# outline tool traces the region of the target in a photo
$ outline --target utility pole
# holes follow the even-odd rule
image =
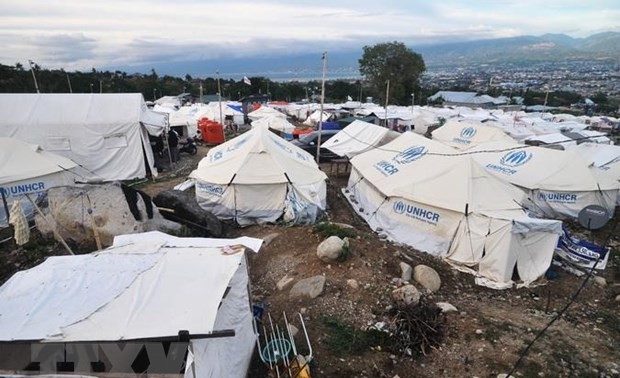
[[[390,81],[388,78],[386,88],[385,111],[385,127],[389,126],[388,125],[388,120],[387,116],[388,112],[389,92],[390,85]]]
[[[31,60],[29,60],[29,63],[31,71],[32,74],[35,87],[37,93],[40,93],[37,80],[35,74],[33,67],[33,61]]]
[[[318,165],[320,161],[320,150],[322,133],[323,115],[324,106],[325,92],[325,80],[327,65],[327,52],[324,52],[322,58],[323,62],[322,77],[321,93],[320,114],[317,144],[317,148],[316,159]]]
[[[411,93],[412,99],[412,114],[414,113],[414,109],[415,97],[415,93]]]
[[[221,91],[220,78],[219,71],[220,70],[216,71],[217,76],[217,80],[219,104],[219,108],[220,124],[222,127],[223,132],[224,130],[223,118],[222,113],[222,95]],[[224,131],[223,134],[225,135]]]
[[[99,80],[100,88],[100,94],[102,94],[102,80]]]
[[[202,105],[203,99],[203,88],[202,81],[200,81],[199,94],[200,95],[199,100]]]
[[[72,88],[68,72],[66,72],[66,76],[68,83],[70,93],[74,93],[72,91]]]
[[[543,111],[541,113],[541,119],[544,115],[544,111],[545,113],[549,94],[549,89],[547,86],[546,91],[546,93],[544,102],[543,107]]]

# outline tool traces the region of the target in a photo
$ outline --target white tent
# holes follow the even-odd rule
[[[323,110],[322,117],[321,119],[321,112],[320,110],[316,110],[306,118],[303,122],[304,125],[310,126],[314,126],[319,124],[319,122],[327,122],[332,116],[332,115],[324,111]]]
[[[555,145],[561,146],[564,149],[576,146],[577,142],[573,139],[558,132],[553,133],[545,134],[531,136],[524,139],[523,138],[523,142],[538,142],[542,144]]]
[[[454,119],[450,119],[443,125],[432,132],[432,138],[447,145],[460,150],[464,150],[485,142],[496,141],[500,141],[515,142],[513,139],[500,129],[484,125],[483,123],[475,121],[464,121],[460,122]]]
[[[274,222],[281,217],[286,221],[296,223],[312,223],[326,207],[326,176],[318,167],[311,155],[271,132],[265,127],[254,127],[249,131],[210,150],[190,176],[196,181],[196,198],[201,207],[212,212],[221,219],[234,220],[241,225]]]
[[[124,180],[147,177],[147,170],[156,175],[152,150],[149,141],[149,135],[160,136],[167,126],[167,115],[148,110],[141,94],[0,94],[0,136],[11,137],[42,146],[46,150],[70,159],[86,169],[87,179],[110,180]]]
[[[267,116],[251,122],[252,127],[267,127],[274,130],[284,134],[288,134],[292,136],[295,126],[282,117],[276,116]]]
[[[283,113],[275,109],[268,106],[263,105],[259,108],[249,113],[248,112],[248,116],[252,121],[257,120],[261,118],[270,117],[277,117],[286,118],[286,114]]]
[[[575,147],[573,151],[579,155],[586,163],[596,177],[600,177],[604,180],[614,180],[620,184],[620,146],[594,143],[583,143]],[[616,204],[620,206],[620,191],[616,203]]]
[[[485,144],[471,149],[470,151],[487,151],[483,153],[472,154],[473,158],[486,168],[488,172],[505,181],[525,189],[528,195],[528,201],[527,208],[541,217],[556,218],[562,216],[576,218],[579,212],[586,206],[594,204],[602,206],[613,215],[619,188],[618,182],[609,178],[596,176],[581,157],[571,149],[566,151],[556,150],[542,147],[522,146],[498,142]]]
[[[176,337],[180,331],[188,331],[190,336],[188,361],[184,377],[246,377],[255,343],[248,289],[248,277],[244,253],[226,254],[222,252],[222,246],[243,245],[258,252],[262,240],[253,238],[225,239],[179,238],[157,232],[115,237],[113,246],[101,252],[81,255],[50,257],[38,266],[16,274],[0,288],[0,340],[54,343],[91,342],[85,346],[108,341],[130,342],[134,340]],[[234,337],[218,337],[218,332],[234,329]]]
[[[526,284],[543,275],[549,266],[561,228],[561,222],[529,218],[519,205],[524,193],[489,174],[468,155],[459,155],[456,150],[413,133],[405,133],[383,147],[356,156],[351,160],[353,168],[345,194],[358,214],[375,230],[386,234],[389,239],[408,244],[422,251],[441,256],[454,265],[475,269],[480,284],[498,288],[510,286],[515,265],[521,278]]]
[[[43,151],[39,146],[26,143],[16,139],[0,137],[0,189],[3,193],[9,207],[14,200],[19,200],[26,214],[32,213],[31,204],[23,195],[33,195],[31,199],[37,199],[36,195],[56,186],[72,185],[76,179],[80,180],[80,174],[75,171],[77,165],[70,160],[49,152]],[[0,202],[0,227],[6,226],[6,211]]]
[[[385,127],[378,126],[370,123],[359,120],[355,120],[328,140],[321,146],[340,156],[345,156],[349,158],[369,150],[383,145],[397,138],[400,134]]]

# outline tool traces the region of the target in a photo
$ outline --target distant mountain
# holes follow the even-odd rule
[[[448,66],[468,64],[520,63],[545,62],[607,58],[620,61],[620,33],[616,32],[599,33],[586,38],[575,38],[562,34],[547,34],[540,36],[526,36],[431,45],[413,46],[414,50],[422,54],[428,66]]]
[[[606,32],[583,38],[575,38],[562,34],[547,34],[539,36],[527,36],[426,45],[414,45],[409,47],[422,55],[428,68],[458,66],[476,64],[496,64],[505,63],[524,64],[540,62],[564,62],[573,60],[610,59],[620,62],[620,32]],[[321,52],[309,52],[302,54],[276,55],[267,55],[242,58],[229,58],[214,60],[201,60],[177,62],[161,62],[139,66],[109,67],[113,70],[119,69],[130,73],[137,72],[149,72],[154,67],[158,73],[179,76],[187,74],[198,77],[213,77],[218,70],[223,78],[233,78],[238,80],[245,76],[264,76],[276,80],[320,80],[322,67]],[[330,52],[328,62],[328,78],[359,78],[358,60],[362,55],[361,45],[359,49]]]

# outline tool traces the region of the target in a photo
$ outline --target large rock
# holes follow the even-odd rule
[[[313,299],[317,297],[323,293],[324,288],[326,280],[324,276],[321,275],[299,280],[291,289],[289,293],[289,298],[309,298]]]
[[[321,242],[317,248],[317,255],[322,261],[326,262],[330,262],[338,260],[342,254],[344,249],[346,245],[346,242],[337,236],[331,236]]]
[[[441,285],[441,280],[439,274],[432,268],[428,266],[424,265],[418,265],[414,268],[414,272],[413,274],[414,280],[420,284],[425,288],[432,292],[438,291]]]
[[[38,229],[45,235],[52,235],[55,229],[62,238],[68,241],[79,245],[83,248],[95,246],[95,236],[91,221],[91,216],[94,223],[101,242],[104,247],[112,244],[114,236],[124,234],[136,233],[159,230],[166,232],[179,230],[181,225],[164,219],[147,195],[119,183],[110,183],[97,185],[86,184],[82,185],[58,187],[49,189],[47,207],[42,207],[46,218],[36,215],[35,220]]]
[[[173,211],[162,211],[162,215],[170,220],[184,224],[201,235],[207,237],[220,237],[222,234],[222,224],[216,216],[210,212],[201,208],[190,191],[185,192],[172,189],[163,191],[154,197],[153,201],[158,207],[167,209]]]
[[[414,304],[412,305],[418,304],[421,296],[419,291],[414,286],[409,284],[393,290],[392,295],[393,300],[399,305],[404,306]]]

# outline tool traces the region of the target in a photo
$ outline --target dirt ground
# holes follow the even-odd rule
[[[526,346],[560,309],[564,307],[582,284],[583,279],[554,268],[557,277],[551,280],[543,279],[534,287],[499,291],[476,286],[471,275],[458,272],[439,259],[380,239],[352,210],[340,192],[348,179],[343,175],[337,177],[329,172],[330,164],[322,164],[322,168],[330,177],[328,188],[328,220],[353,225],[355,234],[351,239],[351,252],[346,260],[327,264],[317,259],[316,248],[323,239],[312,226],[288,227],[279,225],[253,226],[241,229],[227,226],[226,237],[245,235],[272,239],[259,253],[249,255],[252,294],[254,302],[263,304],[268,312],[278,318],[283,311],[290,315],[302,311],[314,351],[314,360],[311,365],[312,377],[492,377],[509,372]],[[620,243],[620,226],[612,232],[614,220],[605,228],[592,234],[592,239],[601,243],[609,238],[609,244],[614,247],[607,269],[599,274],[606,279],[607,286],[598,285],[590,281],[561,319],[555,322],[533,346],[513,375],[519,377],[620,377],[620,303],[615,299],[620,293],[620,257],[616,251]],[[392,304],[390,293],[395,287],[392,279],[400,276],[399,264],[402,260],[412,265],[423,264],[433,267],[440,275],[442,282],[439,292],[426,296],[427,303],[448,302],[459,310],[445,315],[446,334],[439,346],[417,358],[369,345],[350,349],[335,340],[331,324],[339,324],[347,332],[361,330],[386,319],[386,311]],[[182,182],[209,149],[201,145],[197,156],[184,155],[175,170],[170,170],[155,181],[144,182],[137,187],[151,195]],[[287,290],[279,291],[275,284],[287,274],[297,280],[323,274],[326,278],[326,289],[317,299],[290,300]],[[0,260],[0,282],[4,282],[13,272],[35,264],[48,254],[63,253],[57,247],[41,246],[37,255],[24,262],[17,257]],[[263,377],[272,376],[256,357],[248,377]],[[359,284],[356,290],[347,284],[348,279],[355,279]],[[13,250],[9,256],[20,256]]]

